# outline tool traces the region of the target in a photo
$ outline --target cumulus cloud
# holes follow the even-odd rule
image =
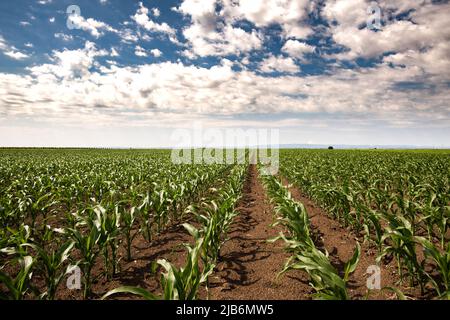
[[[304,42],[299,41],[290,39],[283,46],[281,50],[286,53],[295,58],[303,58],[304,54],[310,53],[314,52],[315,48],[314,46],[309,45]]]
[[[184,0],[177,11],[191,18],[192,24],[188,27],[184,29],[183,34],[190,46],[190,56],[222,56],[234,54],[238,55],[247,52],[262,48],[262,35],[255,30],[248,32],[241,28],[233,26],[231,21],[225,21],[223,16],[221,17],[223,21],[220,24],[219,17],[216,13],[216,0],[201,1],[197,0]]]
[[[142,2],[139,2],[139,8],[136,13],[131,18],[141,27],[148,31],[164,33],[172,36],[175,35],[176,31],[166,23],[164,22],[160,24],[150,19],[149,14],[149,9],[144,6]]]
[[[191,50],[193,56],[197,55],[202,57],[209,56],[222,56],[234,54],[239,55],[239,54],[262,48],[262,42],[261,35],[254,30],[251,33],[247,32],[240,28],[229,25],[225,26],[220,32],[212,31],[206,31],[204,26],[198,24],[195,24],[184,30],[183,34],[190,44]]]
[[[150,53],[155,57],[158,57],[162,56],[163,53],[158,49],[156,48],[151,50],[150,49]]]
[[[448,73],[450,69],[450,46],[449,42],[437,44],[433,47],[423,51],[413,50],[407,50],[403,52],[394,54],[384,57],[383,61],[390,63],[397,66],[420,70],[422,74],[432,80],[445,82],[450,80]]]
[[[135,49],[135,55],[141,57],[147,57],[148,55],[145,49],[140,46],[136,46]]]
[[[58,121],[62,123],[135,124],[148,123],[171,126],[174,122],[185,123],[189,120],[226,118],[246,114],[297,114],[320,119],[327,116],[346,121],[376,122],[384,121],[395,127],[420,125],[441,127],[450,125],[449,93],[450,45],[449,30],[446,26],[449,4],[429,1],[379,1],[383,11],[395,16],[402,14],[402,19],[386,19],[381,30],[375,32],[365,27],[369,1],[358,0],[338,1],[328,0],[319,13],[330,23],[321,29],[330,40],[334,49],[343,48],[341,52],[324,57],[339,60],[322,74],[298,75],[306,54],[319,53],[321,44],[308,39],[313,29],[306,22],[316,1],[260,0],[222,1],[220,7],[215,0],[185,0],[175,10],[187,18],[188,24],[182,31],[187,44],[178,51],[190,59],[198,57],[240,55],[235,61],[223,59],[218,64],[206,67],[178,62],[149,63],[127,66],[108,60],[102,66],[100,57],[118,56],[116,49],[109,47],[107,51],[88,41],[82,48],[75,50],[57,50],[50,53],[50,62],[31,66],[22,74],[0,73],[0,113],[4,119],[32,118],[36,121]],[[91,27],[84,26],[94,37],[110,31],[118,34],[124,42],[131,43],[137,55],[159,57],[163,53],[158,49],[145,50],[138,41],[143,40],[146,34],[161,33],[176,39],[176,32],[167,24],[157,23],[149,17],[157,16],[141,3],[132,18],[141,29],[126,29],[113,31],[105,25],[86,21]],[[264,48],[266,28],[276,25],[281,27],[281,47],[270,54],[256,51]],[[379,58],[368,67],[342,67],[342,61],[360,58]],[[0,37],[0,52],[18,57],[21,53]],[[259,64],[252,61],[255,55],[266,56]],[[244,27],[240,23],[246,20],[252,23]]]
[[[21,60],[25,59],[29,57],[30,56],[26,54],[19,51],[9,50],[3,52],[5,55],[13,59],[17,60]]]
[[[90,69],[94,66],[95,58],[99,56],[104,56],[108,55],[108,51],[104,50],[98,50],[93,42],[86,41],[83,49],[71,50],[53,51],[52,58],[53,63],[49,63],[31,67],[29,69],[32,75],[39,79],[51,79],[55,81],[64,80],[71,80],[85,77],[91,74]]]
[[[312,33],[312,29],[306,22],[309,13],[315,9],[316,5],[316,1],[298,0],[241,0],[237,2],[232,0],[225,0],[223,12],[228,16],[228,19],[234,20],[245,19],[253,23],[259,27],[266,27],[272,25],[281,25],[284,37],[289,38],[297,38],[304,39]]]
[[[73,36],[72,35],[68,35],[63,33],[55,33],[54,36],[55,38],[60,39],[64,41],[69,41],[73,40]]]
[[[114,48],[111,48],[110,56],[112,57],[116,57],[120,55],[119,54],[117,50],[113,47]]]
[[[160,10],[157,8],[152,8],[152,13],[155,17],[159,17],[160,15]]]
[[[12,59],[17,60],[22,60],[30,57],[29,56],[29,55],[23,52],[19,51],[16,47],[11,45],[6,42],[6,41],[1,34],[0,37],[0,52]]]
[[[355,0],[341,1],[333,0],[327,2],[322,12],[324,17],[332,24],[331,31],[333,40],[339,45],[343,46],[347,50],[333,56],[339,59],[354,59],[359,57],[372,58],[391,52],[400,53],[412,50],[419,52],[429,49],[437,44],[450,41],[450,30],[447,26],[447,21],[450,14],[450,5],[446,3],[435,3],[431,1],[395,0],[383,0],[377,2],[381,11],[381,21],[383,25],[380,30],[373,30],[367,27],[367,23],[372,20],[371,16],[366,12],[370,2],[362,0]],[[396,18],[400,15],[404,15],[402,19]]]
[[[260,113],[270,114],[287,112],[315,114],[322,117],[324,113],[347,116],[352,119],[369,117],[373,120],[378,119],[389,122],[393,126],[426,122],[430,125],[448,125],[450,113],[449,107],[445,103],[450,97],[446,83],[435,82],[432,87],[423,86],[420,90],[410,90],[402,84],[413,81],[420,82],[424,72],[419,68],[396,66],[391,64],[407,64],[407,56],[398,56],[395,61],[387,61],[377,66],[370,68],[337,71],[333,74],[309,76],[284,75],[272,77],[247,70],[237,71],[232,69],[233,62],[225,59],[218,64],[209,68],[172,62],[157,63],[134,66],[119,66],[114,63],[99,66],[98,57],[111,55],[110,51],[100,49],[91,42],[86,42],[82,49],[55,51],[51,54],[52,62],[31,67],[26,75],[0,74],[0,109],[5,117],[32,117],[37,121],[59,121],[63,123],[86,121],[98,125],[124,122],[137,124],[168,121],[168,125],[174,124],[168,120],[175,114],[211,118],[221,115],[231,117],[237,114]],[[266,71],[297,72],[298,68],[291,57],[269,56],[260,67]],[[437,57],[444,55],[447,48],[442,47],[443,52],[432,53]]]
[[[93,37],[98,38],[104,35],[105,32],[109,32],[118,33],[118,31],[109,25],[101,21],[96,20],[92,18],[87,18],[87,19],[80,15],[74,15],[70,17],[71,21],[77,28],[81,29],[90,33]]]
[[[125,29],[121,29],[118,34],[121,39],[121,42],[129,44],[130,43],[134,43],[139,41],[139,37],[132,29],[126,28]]]
[[[272,55],[260,62],[260,71],[267,73],[276,72],[280,72],[295,73],[300,71],[300,68],[295,64],[294,60],[290,57],[284,58],[286,57]]]

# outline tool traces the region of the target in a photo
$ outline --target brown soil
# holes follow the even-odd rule
[[[119,272],[108,281],[104,275],[104,271],[103,256],[99,256],[95,265],[92,271],[93,279],[98,278],[93,281],[91,299],[99,299],[107,292],[120,286],[136,286],[144,288],[151,292],[161,294],[161,288],[159,283],[161,268],[158,267],[157,272],[152,273],[152,263],[160,259],[166,259],[177,266],[183,265],[186,254],[186,250],[182,244],[191,242],[192,238],[181,225],[174,225],[165,230],[164,232],[157,236],[150,243],[139,234],[133,242],[132,249],[132,261],[125,261],[126,251],[122,245],[119,251],[120,262],[119,263]],[[67,278],[66,276],[59,287],[56,298],[59,299],[82,299],[83,290],[71,290],[67,288],[65,283]],[[108,297],[108,299],[138,299],[138,296],[123,294]],[[36,285],[42,289],[40,291],[45,290],[45,286],[42,280],[40,282],[36,276]]]
[[[289,255],[284,250],[284,244],[281,240],[271,244],[266,240],[276,236],[284,229],[280,226],[271,227],[274,220],[274,207],[269,201],[258,175],[258,171],[255,165],[250,165],[243,190],[243,195],[236,208],[240,214],[236,217],[229,231],[228,238],[221,250],[221,256],[214,272],[209,278],[209,299],[246,299],[251,300],[268,299],[293,300],[310,299],[314,291],[308,283],[308,275],[302,271],[290,271],[277,278],[278,274]],[[180,224],[175,224],[158,235],[149,243],[139,234],[132,243],[133,260],[129,262],[125,260],[125,244],[121,243],[119,252],[120,262],[119,273],[108,281],[103,274],[104,270],[102,256],[99,257],[92,273],[98,279],[93,283],[91,299],[97,299],[110,290],[124,285],[131,286],[139,286],[157,294],[162,293],[159,282],[161,269],[151,273],[152,263],[165,258],[177,266],[184,265],[186,253],[183,243],[191,243],[193,239]],[[318,240],[317,247],[326,249],[330,254],[332,264],[341,272],[345,263],[352,255],[358,238],[349,230],[342,227],[323,210],[307,197],[298,188],[290,186],[290,190],[294,198],[304,204],[310,217],[313,231]],[[377,248],[361,243],[361,259],[355,272],[351,277],[349,284],[349,293],[353,299],[362,299],[366,294],[367,267],[376,264]],[[420,298],[420,292],[417,288],[413,289],[397,285],[398,277],[395,261],[381,265],[381,286],[392,286],[397,287],[410,296]],[[82,290],[68,290],[65,284],[67,276],[62,282],[57,293],[57,299],[82,299]],[[375,291],[370,292],[370,299],[396,299],[395,294],[387,291]],[[46,288],[41,276],[35,273],[33,284],[42,290]],[[139,297],[125,294],[109,297],[113,299],[135,299]],[[208,297],[207,292],[201,288],[200,298],[204,299]],[[5,272],[14,274],[12,266],[7,266]],[[287,181],[283,179],[285,186]]]
[[[277,236],[282,228],[269,226],[274,222],[273,213],[274,209],[267,199],[264,189],[258,177],[258,171],[255,165],[250,165],[243,192],[243,196],[238,205],[237,209],[240,213],[235,219],[229,233],[229,239],[221,249],[221,260],[210,280],[210,299],[247,299],[251,300],[268,299],[292,300],[309,299],[313,289],[308,285],[307,275],[300,271],[291,271],[281,276],[277,280],[277,276],[289,255],[285,253],[282,241],[268,244],[267,239]]]
[[[331,262],[339,271],[343,271],[345,264],[352,256],[356,247],[356,241],[359,240],[361,247],[361,256],[355,272],[351,275],[348,286],[350,295],[352,299],[365,299],[368,293],[366,282],[369,276],[367,272],[368,267],[372,265],[377,265],[376,258],[378,252],[376,246],[371,245],[364,243],[348,228],[341,227],[340,223],[327,215],[326,211],[320,207],[299,190],[296,186],[290,185],[286,179],[282,177],[283,185],[288,185],[293,198],[302,203],[305,207],[310,218],[312,231],[319,240],[316,244],[319,248],[326,249],[329,253]],[[399,278],[396,262],[393,260],[388,262],[383,262],[379,265],[381,273],[381,288],[386,287],[396,287],[410,297],[417,298],[421,298],[420,289],[408,287],[408,280],[405,279],[402,284],[398,284]],[[385,290],[371,290],[368,297],[370,299],[397,299],[396,295],[391,291]]]

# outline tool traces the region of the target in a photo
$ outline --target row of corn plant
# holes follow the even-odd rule
[[[276,224],[282,224],[288,231],[288,235],[281,233],[280,236],[270,240],[274,242],[282,238],[286,244],[286,249],[291,255],[280,274],[285,273],[290,270],[299,269],[307,272],[310,278],[310,284],[316,292],[313,297],[320,299],[334,299],[345,300],[349,299],[347,288],[347,284],[351,273],[354,272],[359,261],[360,253],[360,247],[358,243],[351,259],[346,263],[343,276],[339,273],[329,260],[327,251],[323,252],[316,247],[311,234],[309,218],[305,208],[302,204],[292,199],[290,192],[282,184],[275,176],[264,176],[263,181],[270,198],[275,205],[278,218]]]
[[[450,194],[449,181],[450,171],[448,154],[444,151],[415,152],[411,151],[349,151],[305,150],[299,151],[285,150],[282,157],[281,173],[344,225],[352,227],[356,234],[362,231],[366,240],[374,243],[379,250],[378,263],[386,256],[393,256],[397,263],[400,280],[409,279],[410,287],[419,286],[423,295],[425,286],[430,285],[435,289],[438,297],[445,297],[446,269],[440,261],[444,261],[449,242],[448,233],[450,214]],[[428,269],[437,270],[431,277]],[[416,253],[424,249],[425,257]],[[440,258],[429,252],[440,253]],[[424,238],[427,242],[417,240]]]
[[[8,282],[6,294],[11,291],[11,283],[21,284],[11,280],[23,269],[25,257],[30,256],[33,262],[27,272],[30,282],[25,294],[43,299],[54,299],[58,288],[63,278],[75,264],[83,270],[83,297],[89,298],[93,279],[92,268],[103,258],[105,278],[109,279],[119,272],[119,248],[123,242],[126,249],[126,260],[132,260],[132,242],[138,234],[147,235],[150,241],[153,232],[161,232],[166,225],[184,217],[189,200],[196,201],[218,177],[225,174],[229,167],[221,165],[212,166],[200,165],[171,165],[162,152],[154,151],[150,153],[106,151],[79,151],[63,153],[55,149],[55,153],[28,151],[26,156],[16,158],[16,154],[6,157],[11,165],[3,166],[4,157],[0,162],[2,173],[0,180],[0,221],[5,225],[0,234],[0,269],[3,273],[0,283]],[[37,288],[32,280],[36,273],[45,279],[47,289]],[[51,228],[51,224],[56,224],[62,228]]]
[[[209,276],[213,271],[220,253],[220,249],[226,239],[226,235],[233,219],[237,214],[235,207],[240,197],[244,180],[245,170],[245,166],[236,166],[231,172],[228,180],[225,184],[215,195],[216,200],[204,201],[199,206],[190,206],[190,212],[194,214],[201,226],[198,230],[191,224],[186,223],[182,225],[194,237],[194,245],[184,244],[187,249],[187,254],[186,261],[183,267],[178,268],[165,259],[160,259],[156,261],[166,272],[162,274],[160,282],[163,292],[161,296],[156,295],[142,288],[138,287],[123,286],[112,290],[105,294],[103,299],[115,294],[128,293],[140,296],[145,299],[150,300],[160,299],[169,300],[192,300],[198,298],[198,292],[201,284],[206,283],[206,289],[208,289],[207,285]]]
[[[0,270],[0,283],[6,284],[8,292],[0,294],[0,298],[13,299],[23,299],[28,294],[32,293],[36,295],[41,299],[54,299],[58,288],[64,276],[68,273],[69,267],[70,254],[75,244],[72,240],[62,242],[57,236],[61,234],[64,230],[47,228],[45,242],[42,239],[38,242],[24,234],[20,236],[22,240],[17,246],[1,248],[0,253],[6,254],[12,256],[2,268],[4,268],[9,265],[13,265],[17,267],[18,271],[14,277]],[[45,281],[46,291],[40,293],[36,286],[31,282],[32,277],[35,272],[39,273]],[[25,226],[23,230],[27,230],[29,226]],[[20,231],[15,234],[21,234]]]

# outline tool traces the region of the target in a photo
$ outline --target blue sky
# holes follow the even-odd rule
[[[236,0],[122,1],[118,0],[64,1],[51,0],[31,1],[18,0],[13,4],[0,1],[0,146],[88,146],[157,147],[174,145],[173,135],[180,130],[190,129],[200,124],[205,130],[235,128],[275,129],[280,131],[280,143],[449,146],[450,128],[449,87],[450,53],[448,19],[450,8],[448,1],[385,0],[376,2],[361,0]],[[79,14],[67,14],[70,5],[79,7]]]

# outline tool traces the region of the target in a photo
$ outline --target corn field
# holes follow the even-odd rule
[[[233,262],[229,257],[229,239],[237,232],[236,225],[248,206],[258,200],[248,200],[251,189],[250,164],[172,164],[168,150],[33,149],[1,149],[0,155],[0,299],[119,299],[125,297],[144,299],[188,300],[216,298],[217,285],[213,280]],[[281,150],[279,174],[272,176],[259,175],[251,181],[262,185],[267,197],[266,202],[274,209],[265,213],[272,222],[268,227],[282,230],[274,237],[267,235],[263,241],[268,245],[283,244],[287,257],[273,274],[273,281],[296,281],[285,277],[292,272],[299,271],[308,279],[311,293],[297,299],[352,299],[350,280],[365,253],[361,248],[373,248],[376,252],[375,264],[382,265],[388,261],[394,261],[398,278],[396,284],[380,290],[393,290],[398,298],[407,298],[398,287],[407,286],[421,291],[416,298],[450,299],[450,191],[450,154],[445,151],[395,151]],[[320,242],[306,205],[292,195],[289,188],[298,189],[357,239],[349,257],[339,267]],[[80,287],[75,295],[65,286],[75,269],[80,270]],[[165,245],[165,240],[169,243],[164,251],[157,251]],[[136,267],[140,261],[143,265],[141,272]],[[173,234],[175,240],[163,238]]]
[[[287,150],[283,153],[281,174],[327,211],[332,218],[338,220],[340,224],[354,231],[363,241],[371,243],[378,249],[377,263],[388,255],[396,260],[401,281],[408,281],[411,287],[418,286],[423,294],[425,286],[434,291],[434,296],[449,299],[450,254],[449,233],[450,213],[450,154],[444,151],[341,151],[325,152],[317,150],[303,151]]]

